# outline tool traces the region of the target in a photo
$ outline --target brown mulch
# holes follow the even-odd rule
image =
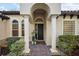
[[[8,48],[8,44],[6,39],[2,40],[0,40],[0,55],[6,55],[8,51],[7,52]]]
[[[77,48],[73,51],[72,55],[75,56],[79,56],[79,46],[77,46]]]
[[[71,54],[72,55],[68,55],[70,54],[66,52],[66,55],[70,56],[79,56],[79,46],[77,46]]]

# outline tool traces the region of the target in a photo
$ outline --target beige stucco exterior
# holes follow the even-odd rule
[[[25,3],[22,4],[21,2],[20,7],[21,7],[20,10],[20,14],[23,15],[29,15],[31,18],[31,20],[35,20],[39,18],[37,17],[39,17],[44,20],[43,24],[44,24],[44,35],[43,33],[44,37],[44,41],[45,41],[47,45],[51,45],[51,15],[57,15],[61,14],[61,4],[59,3],[35,3],[37,4],[33,3],[27,3],[23,4]],[[35,16],[35,18],[33,14],[34,14],[35,10],[37,10],[40,9],[45,10],[47,14],[46,15],[48,16],[44,17],[42,16],[44,15],[39,16]],[[30,28],[30,33],[33,32],[33,31],[35,27],[35,23],[32,21],[33,22],[29,24],[31,25]],[[29,35],[30,37],[31,39],[31,34]],[[38,15],[38,14],[37,13],[37,15]],[[46,19],[44,19],[44,18],[45,18]]]
[[[0,33],[0,40],[7,38],[9,34],[8,31],[9,27],[8,29],[8,21],[4,20],[5,21],[0,20],[0,30],[1,28]]]
[[[61,15],[61,4],[59,3],[40,3],[42,4],[38,3],[34,4],[36,3],[23,3],[21,4],[20,5],[20,14],[16,15],[17,14],[13,15],[6,15],[11,19],[6,20],[5,18],[2,22],[2,19],[0,19],[0,40],[1,40],[5,39],[9,37],[13,37],[12,34],[12,22],[13,20],[17,20],[18,22],[18,32],[19,30],[18,35],[19,33],[18,37],[23,37],[22,34],[22,20],[24,20],[24,34],[25,34],[24,38],[26,42],[25,43],[25,49],[27,54],[30,50],[29,47],[29,41],[32,41],[32,33],[35,29],[35,24],[42,24],[44,25],[43,30],[44,34],[42,35],[44,36],[43,40],[45,41],[46,45],[48,45],[52,46],[51,50],[52,52],[56,52],[56,41],[59,35],[63,35],[63,31],[64,27],[63,28],[64,21],[75,21],[75,35],[79,35],[79,20],[76,15],[73,15],[72,19],[71,17],[70,19],[70,15],[66,15],[64,19],[64,15]],[[38,13],[40,13],[39,9],[40,10],[41,9],[41,13],[45,12],[44,13],[44,15],[40,14],[42,15],[38,15]],[[40,19],[42,20],[42,22],[38,21],[40,22],[34,22],[37,20]]]
[[[34,3],[21,3],[20,6],[21,7],[20,10],[20,14],[31,14],[32,10],[33,12],[34,10],[39,8],[47,9],[47,7],[45,8],[44,8],[45,6],[41,4],[46,4],[47,5],[50,10],[49,9],[50,12],[48,13],[53,14],[60,14],[61,12],[60,13],[61,9],[61,4],[59,3],[45,3],[39,4],[41,3],[36,3],[37,5],[40,4],[39,6],[35,6],[34,8],[32,7],[36,4]]]
[[[12,21],[14,20],[18,20],[19,24],[20,27],[21,23],[22,19],[23,21],[23,16],[21,15],[6,15],[10,17],[10,19],[8,20],[2,20],[4,21],[0,20],[0,30],[1,28],[0,33],[0,39],[4,39],[8,37],[12,37]],[[78,17],[74,15],[72,19],[69,18],[71,17],[67,15],[65,19],[63,19],[63,16],[59,16],[57,19],[57,23],[56,21],[57,27],[57,38],[58,36],[63,34],[63,21],[75,21],[75,30],[77,35],[79,35],[79,22],[78,24],[79,20],[76,18]],[[51,21],[49,20],[46,21],[46,25],[48,33],[48,34],[46,38],[48,38],[50,39],[46,41],[49,41],[49,45],[50,45],[51,39],[50,35],[51,36],[50,32],[51,34]],[[32,38],[31,37],[31,32],[32,32],[34,28],[34,24],[32,23],[28,24],[30,25],[30,42]],[[21,32],[21,28],[19,28],[20,30]],[[19,37],[21,34],[20,32]],[[45,29],[45,31],[46,31],[46,30]]]

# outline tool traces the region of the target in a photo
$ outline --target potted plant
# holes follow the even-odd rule
[[[35,35],[36,32],[34,30],[32,33],[32,44],[36,44],[36,40]]]

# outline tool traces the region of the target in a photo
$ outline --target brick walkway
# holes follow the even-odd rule
[[[34,45],[30,44],[31,53],[29,54],[32,56],[50,56],[51,55],[50,48],[51,47],[46,46],[48,45],[42,44],[38,44]]]

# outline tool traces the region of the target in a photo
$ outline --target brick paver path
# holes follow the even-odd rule
[[[34,45],[30,44],[31,53],[29,54],[32,56],[50,56],[51,55],[50,48],[50,47],[44,44],[38,44]]]

